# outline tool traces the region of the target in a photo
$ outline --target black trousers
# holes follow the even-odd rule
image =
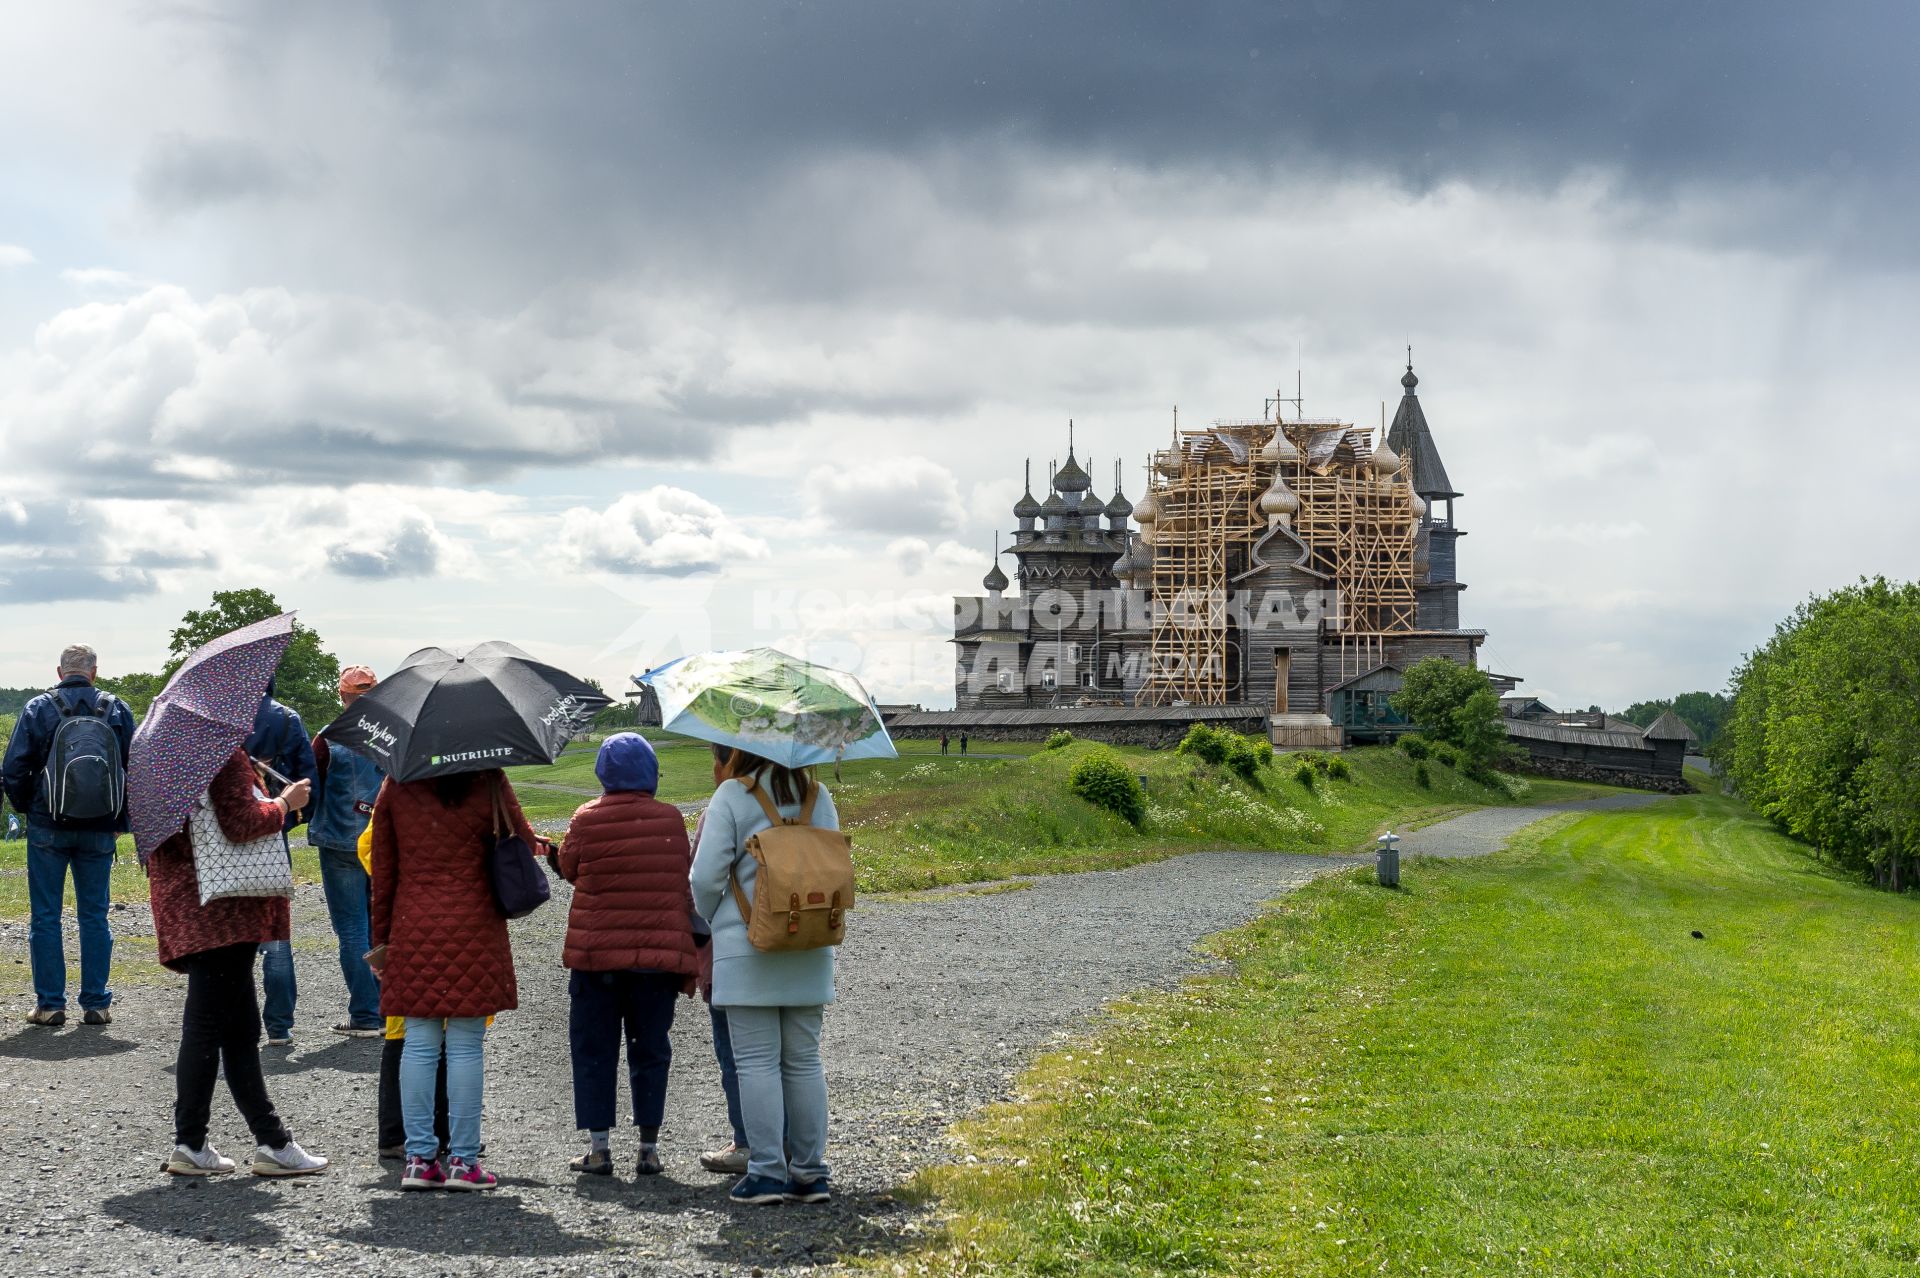
[[[590,1131],[611,1129],[616,1116],[618,1071],[621,1041],[625,1037],[635,1125],[656,1130],[662,1124],[671,1055],[669,1034],[683,978],[674,974],[635,971],[573,972],[570,977],[570,1043],[577,1127]]]
[[[194,1150],[205,1147],[213,1095],[222,1063],[229,1090],[257,1143],[279,1150],[291,1139],[266,1090],[259,1052],[261,1022],[254,977],[257,943],[247,942],[194,954],[185,958],[188,980],[176,1074],[175,1141]]]
[[[378,1145],[382,1148],[405,1145],[406,1138],[399,1083],[400,1062],[405,1046],[404,1039],[388,1039],[384,1042],[378,1089]],[[436,1083],[435,1108],[435,1131],[443,1149],[449,1145],[447,1068],[444,1050],[439,1061]]]

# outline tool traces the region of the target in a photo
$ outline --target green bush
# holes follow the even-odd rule
[[[1178,753],[1193,755],[1216,766],[1226,763],[1230,752],[1235,734],[1215,728],[1205,723],[1194,723],[1176,748]]]
[[[1136,827],[1143,825],[1146,813],[1146,795],[1137,776],[1110,750],[1100,749],[1091,752],[1074,764],[1069,774],[1069,787],[1075,795],[1120,816]]]
[[[1257,783],[1259,770],[1272,762],[1272,748],[1270,742],[1260,738],[1229,733],[1225,735],[1229,738],[1226,763],[1231,770],[1249,783]]]
[[[1328,773],[1331,778],[1342,780],[1350,780],[1352,776],[1352,769],[1350,765],[1344,758],[1335,757],[1328,763]]]
[[[1451,768],[1457,767],[1458,755],[1452,748],[1445,746],[1438,746],[1433,751],[1433,758],[1442,765]]]
[[[1411,759],[1418,761],[1427,758],[1430,752],[1430,746],[1425,738],[1416,734],[1410,734],[1400,737],[1397,743],[1399,749]]]
[[[1294,779],[1311,791],[1314,787],[1316,779],[1316,771],[1312,762],[1307,759],[1302,759],[1297,765],[1294,772]]]
[[[1075,739],[1072,733],[1066,730],[1060,730],[1054,732],[1047,737],[1043,748],[1047,750],[1054,750],[1063,748],[1071,744]]]
[[[1413,770],[1413,781],[1422,788],[1431,788],[1431,779],[1425,762],[1417,762]]]

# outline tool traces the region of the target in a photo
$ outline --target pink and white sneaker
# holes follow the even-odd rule
[[[471,1164],[458,1157],[453,1157],[449,1161],[445,1182],[445,1189],[461,1191],[482,1191],[494,1189],[497,1185],[497,1177],[484,1169],[477,1158]]]
[[[447,1187],[447,1177],[437,1159],[430,1159],[417,1156],[408,1156],[401,1186],[402,1190],[429,1190]]]

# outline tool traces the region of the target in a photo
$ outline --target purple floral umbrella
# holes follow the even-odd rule
[[[127,802],[139,861],[144,866],[160,845],[182,829],[199,797],[234,750],[245,742],[271,678],[293,636],[294,613],[285,613],[229,632],[192,651],[154,701],[132,740],[127,777]]]

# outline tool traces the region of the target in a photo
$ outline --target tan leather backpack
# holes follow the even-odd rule
[[[739,778],[759,802],[772,825],[747,839],[744,849],[757,863],[753,904],[749,905],[736,875],[729,874],[735,901],[748,930],[748,940],[758,950],[772,952],[814,949],[841,944],[845,933],[845,911],[854,904],[854,877],[850,838],[840,831],[813,826],[811,817],[820,787],[810,782],[798,818],[784,818],[756,776]]]

